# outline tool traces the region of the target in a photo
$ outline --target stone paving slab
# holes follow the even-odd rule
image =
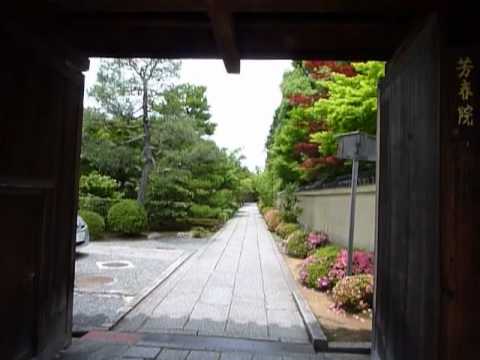
[[[205,338],[178,336],[167,337],[168,341],[142,341],[138,339],[146,336],[141,334],[105,333],[99,333],[93,336],[87,336],[81,339],[74,339],[72,346],[58,355],[55,359],[64,360],[191,360],[319,360],[370,360],[370,355],[338,353],[314,353],[311,348],[307,349],[305,345],[281,344],[270,341],[241,340],[229,339],[221,340],[213,338]],[[158,339],[165,338],[165,335],[157,335],[153,339]],[[136,342],[130,342],[136,338]]]
[[[309,342],[309,338],[287,282],[274,249],[275,245],[255,205],[247,205],[240,209],[236,216],[226,224],[220,232],[216,234],[205,248],[186,263],[174,279],[152,294],[146,302],[141,304],[118,325],[118,330],[154,332],[163,333],[167,331],[195,331],[199,334],[240,337],[254,339],[269,339],[279,341]]]

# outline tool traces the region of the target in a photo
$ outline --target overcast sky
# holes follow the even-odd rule
[[[245,157],[244,164],[253,170],[257,167],[263,167],[266,155],[264,148],[265,141],[273,118],[274,112],[281,100],[280,84],[284,72],[290,68],[291,61],[242,61],[240,75],[227,74],[221,60],[183,60],[180,81],[206,86],[208,101],[211,107],[212,120],[218,124],[213,138],[219,146],[233,150],[239,148]],[[90,70],[86,75],[86,86],[87,90],[94,82],[99,61],[92,58]],[[90,100],[86,99],[86,105],[91,104]]]

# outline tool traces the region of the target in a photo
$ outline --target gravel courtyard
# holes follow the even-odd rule
[[[180,237],[173,233],[162,236],[157,240],[113,240],[92,242],[87,246],[77,249],[73,317],[73,332],[82,332],[97,329],[107,329],[137,302],[139,298],[147,289],[151,288],[168,268],[189,255],[197,249],[206,244],[206,240]]]

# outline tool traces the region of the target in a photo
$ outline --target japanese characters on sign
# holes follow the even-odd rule
[[[475,109],[472,103],[473,99],[472,80],[472,73],[475,67],[471,57],[460,57],[457,62],[457,73],[459,81],[459,88],[458,95],[461,101],[457,109],[458,113],[458,126],[474,127],[474,121]]]

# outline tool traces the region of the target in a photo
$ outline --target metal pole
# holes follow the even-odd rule
[[[356,198],[357,184],[359,161],[357,160],[353,160],[352,169],[351,197],[350,206],[350,219],[349,232],[348,255],[347,274],[348,276],[352,275],[353,252],[354,236],[355,218]]]

